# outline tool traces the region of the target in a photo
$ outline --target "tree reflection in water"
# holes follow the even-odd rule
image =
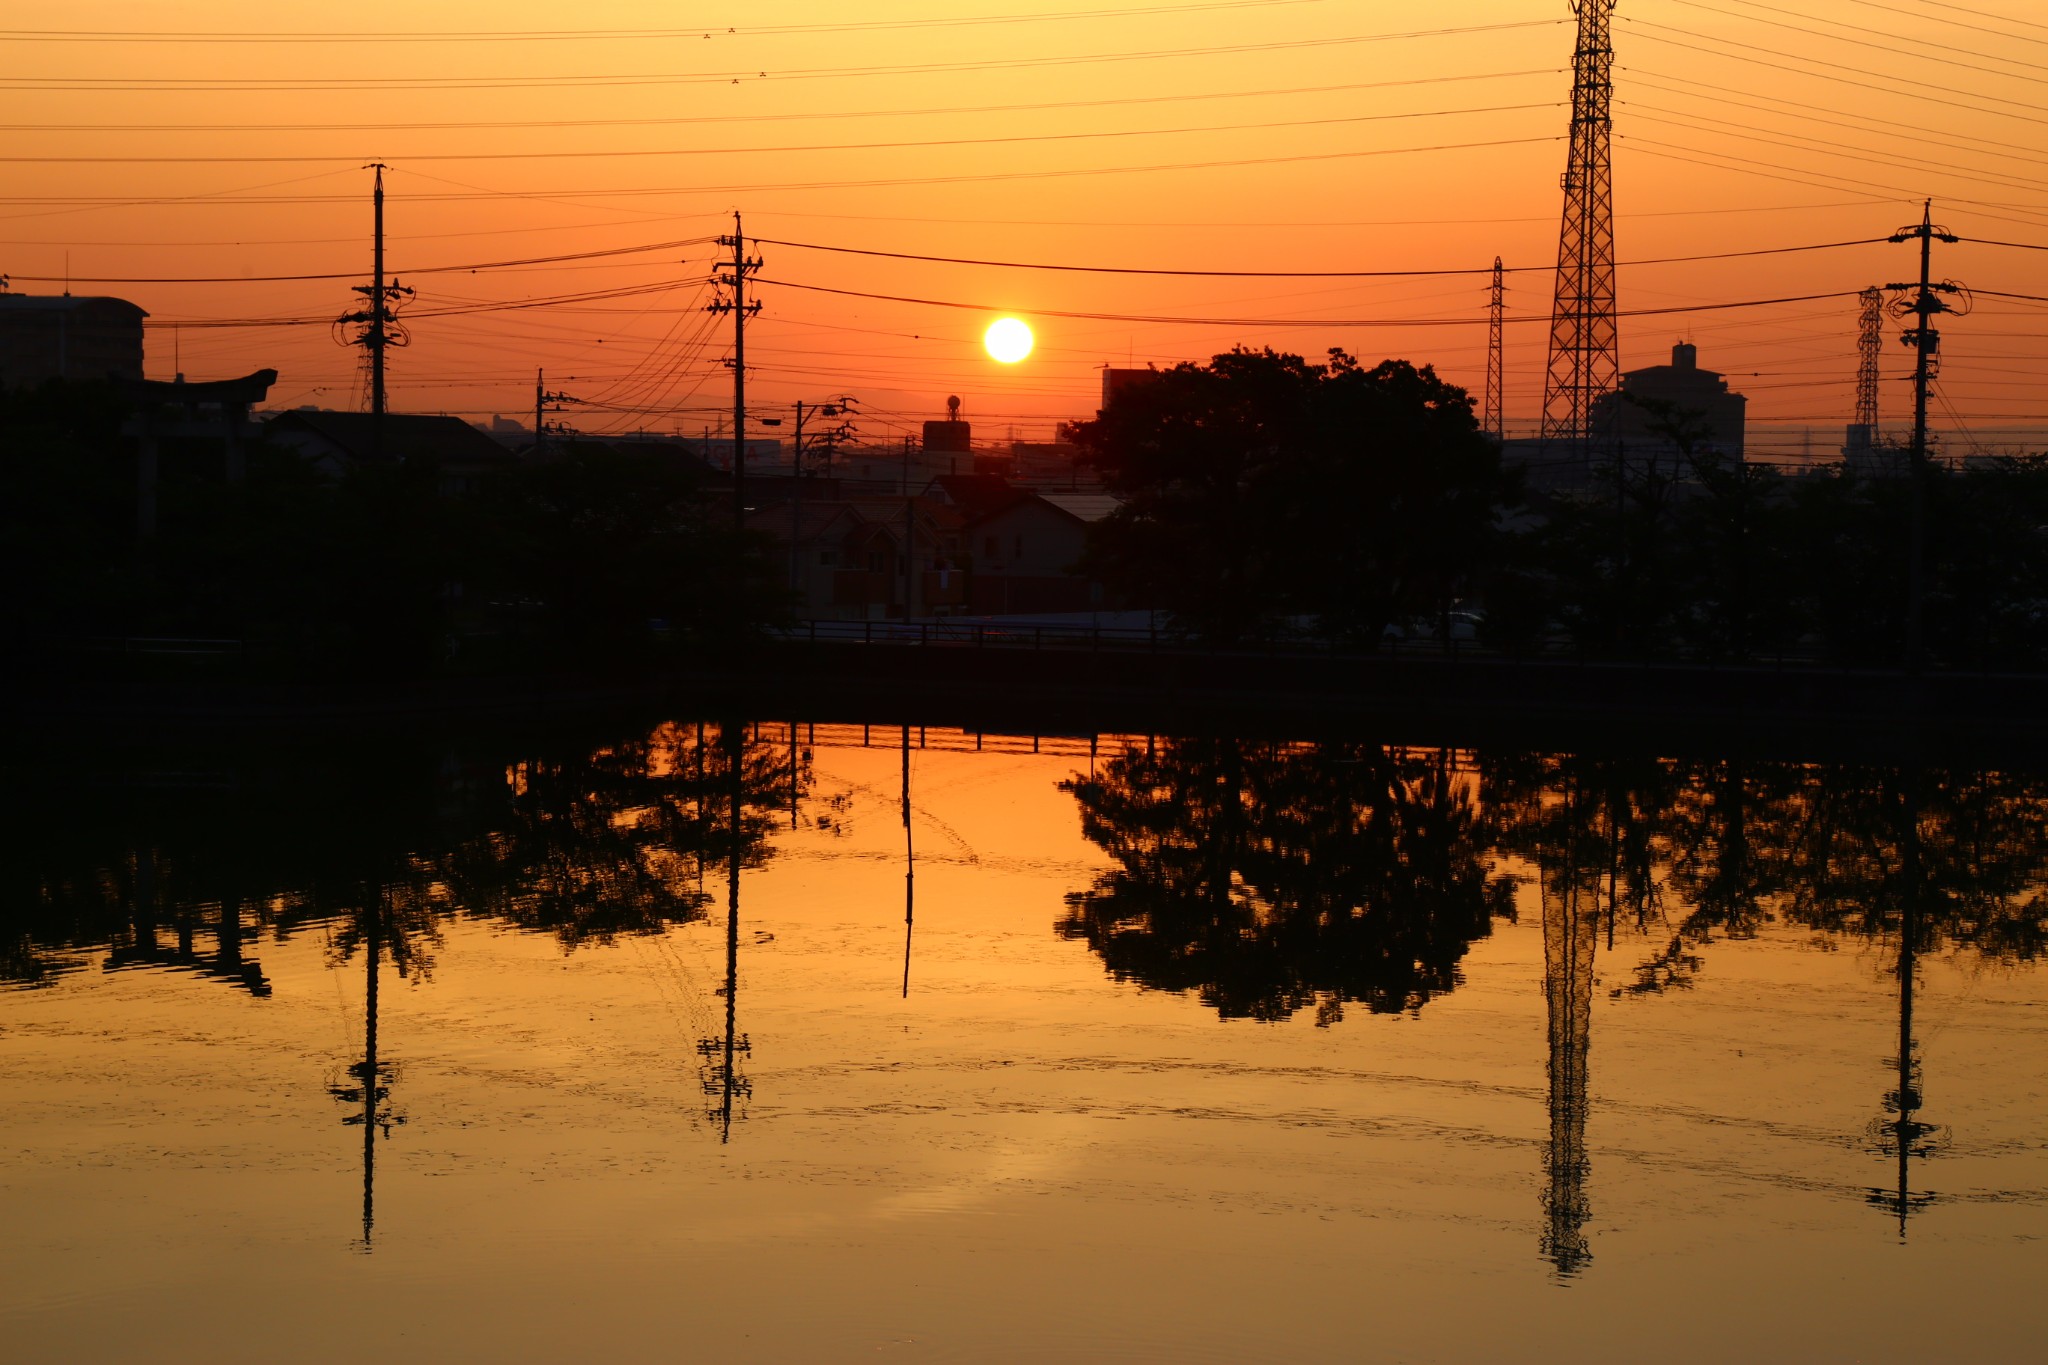
[[[1193,992],[1225,1018],[1282,1019],[1313,1005],[1319,1026],[1337,1022],[1350,1002],[1380,1013],[1413,1010],[1458,983],[1458,962],[1499,916],[1512,916],[1512,885],[1490,871],[1472,783],[1445,752],[1409,752],[1362,744],[1273,745],[1197,738],[1128,748],[1089,777],[1063,783],[1079,804],[1084,834],[1117,861],[1087,889],[1069,894],[1060,933],[1087,941],[1116,977],[1156,989]]]
[[[763,864],[777,815],[810,790],[810,757],[748,727],[663,724],[602,747],[556,746],[513,755],[420,761],[419,751],[326,752],[301,761],[212,774],[180,774],[186,781],[145,790],[126,782],[89,788],[24,812],[18,826],[27,855],[0,871],[0,981],[40,986],[88,964],[91,950],[106,948],[108,969],[153,966],[192,971],[262,994],[269,988],[247,951],[264,936],[283,940],[316,927],[331,931],[337,961],[353,960],[367,938],[368,886],[386,889],[383,960],[409,972],[430,970],[442,923],[458,914],[553,936],[567,949],[702,919],[709,902],[703,872],[736,852],[746,868]],[[732,813],[728,729],[737,740],[740,814]]]
[[[1912,1161],[1940,1151],[1943,1130],[1921,1118],[1923,1085],[1912,1024],[1920,965],[1943,953],[2014,964],[2048,953],[2048,781],[2028,774],[1770,762],[1550,755],[1467,755],[1338,742],[1299,744],[1193,739],[1126,745],[1098,769],[1062,784],[1112,867],[1069,896],[1058,932],[1087,944],[1117,980],[1196,996],[1221,1018],[1281,1021],[1307,1010],[1325,1027],[1356,1005],[1376,1013],[1414,1011],[1457,985],[1465,954],[1513,909],[1514,877],[1534,882],[1543,917],[1550,1129],[1544,1160],[1542,1253],[1567,1277],[1590,1258],[1587,1138],[1595,955],[1620,953],[1607,988],[1615,1001],[1647,1003],[1712,971],[1711,946],[1789,925],[1824,945],[1870,944],[1897,982],[1898,1022],[1881,1116],[1861,1138],[1888,1165],[1866,1196],[1900,1220],[1939,1197],[1913,1185]],[[365,971],[364,1048],[337,1067],[333,1088],[365,1131],[363,1245],[372,1234],[375,1135],[391,1131],[395,1071],[377,1030],[391,970],[413,983],[434,970],[444,928],[458,915],[552,937],[565,952],[710,918],[718,870],[727,881],[725,1036],[697,1040],[721,1133],[743,1098],[737,878],[771,857],[770,832],[805,809],[813,774],[795,726],[660,724],[600,745],[565,743],[424,759],[425,747],[330,751],[298,764],[266,758],[224,773],[176,763],[32,803],[11,828],[21,854],[0,865],[0,981],[35,988],[85,969],[173,971],[260,997],[271,989],[257,958],[263,941],[324,932],[333,961]],[[906,826],[905,982],[914,886]],[[816,827],[835,827],[833,803],[811,803]]]
[[[1799,764],[1553,755],[1493,755],[1465,772],[1445,754],[1340,744],[1268,745],[1202,738],[1131,746],[1094,776],[1069,780],[1087,837],[1116,861],[1087,889],[1070,893],[1059,932],[1086,941],[1117,979],[1196,996],[1223,1017],[1281,1020],[1314,1005],[1319,1025],[1335,1022],[1352,1001],[1379,1013],[1414,1009],[1456,985],[1462,955],[1512,908],[1508,858],[1534,874],[1543,912],[1550,1132],[1544,1155],[1542,1254],[1567,1278],[1590,1261],[1587,1136],[1595,953],[1649,949],[1610,995],[1641,998],[1689,986],[1707,966],[1704,949],[1718,940],[1751,938],[1773,921],[1809,929],[1824,943],[1862,939],[1888,954],[1901,985],[1895,1078],[1870,1141],[1898,1166],[1895,1182],[1869,1196],[1901,1219],[1936,1196],[1910,1189],[1910,1160],[1938,1151],[1942,1131],[1918,1118],[1922,1090],[1910,1020],[1917,961],[1942,949],[2005,964],[2036,959],[2048,948],[2048,781],[2024,775]]]
[[[747,738],[744,727],[665,724],[640,737],[571,758],[538,758],[517,761],[505,769],[505,807],[487,831],[444,854],[439,865],[455,899],[467,913],[555,936],[567,950],[589,942],[608,943],[621,934],[642,934],[705,918],[711,898],[703,886],[705,866],[725,863],[735,852],[747,868],[764,862],[780,805],[793,804],[805,784],[805,771],[773,741]],[[741,800],[736,808],[730,799],[736,776]]]
[[[665,724],[604,747],[555,749],[495,762],[453,759],[426,770],[410,754],[348,754],[248,780],[229,774],[183,774],[170,791],[137,792],[127,783],[31,813],[22,823],[37,857],[9,867],[0,902],[0,981],[38,987],[89,964],[91,949],[105,948],[105,970],[170,967],[268,996],[271,987],[244,944],[264,932],[281,940],[318,928],[334,967],[360,962],[364,986],[361,1050],[332,1076],[327,1088],[362,1132],[360,1249],[374,1247],[376,1146],[406,1120],[392,1102],[399,1072],[382,1032],[387,968],[414,984],[431,977],[446,922],[459,914],[554,937],[565,951],[706,918],[705,868],[725,866],[731,887],[722,1056],[725,1077],[746,1040],[732,1033],[737,978],[736,891],[740,870],[766,861],[770,828],[810,789],[809,754],[750,733],[746,727]],[[717,1118],[729,1129],[735,1086],[726,1084]]]

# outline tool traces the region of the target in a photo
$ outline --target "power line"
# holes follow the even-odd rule
[[[2048,31],[2048,24],[1992,13],[1938,0],[1924,0],[1931,7],[1971,14],[1978,17],[1992,18],[2017,25]]]
[[[1310,270],[1282,271],[1162,268],[1009,261],[901,252],[763,238],[755,238],[763,244],[834,253],[924,262],[1041,271],[1183,277],[1262,278],[1394,278],[1485,275],[1493,273],[1496,267],[1390,270]],[[1780,247],[1646,259],[1616,263],[1628,266],[1680,263],[1793,253],[1886,243],[1888,238],[1871,238]],[[1549,272],[1554,265],[1500,266],[1502,273]]]
[[[647,285],[629,286],[520,300],[471,302],[456,306],[408,312],[409,321],[491,312],[519,311],[597,301],[635,297],[686,288],[699,282],[691,280],[671,280]],[[327,325],[331,320],[323,316],[286,316],[242,319],[201,318],[191,319],[156,318],[145,320],[144,328],[225,329]]]
[[[1381,156],[1481,149],[1558,141],[1553,135],[1453,143],[1184,162],[919,177],[888,177],[835,181],[801,181],[758,184],[547,191],[476,190],[457,194],[442,193],[407,195],[410,202],[468,202],[481,200],[536,199],[575,204],[582,200],[687,195],[701,196],[855,188],[873,188],[1018,181],[1323,162]],[[164,206],[198,203],[293,204],[348,202],[349,196],[330,195],[226,197],[231,191],[214,196],[186,196],[136,200],[113,197],[13,197],[13,203],[68,206],[72,208]],[[41,215],[0,215],[4,218]]]
[[[1389,270],[1316,270],[1278,271],[1137,267],[1014,261],[899,252],[752,236],[751,241],[779,247],[911,261],[1039,271],[1212,278],[1418,278],[1493,274],[1494,267]],[[496,261],[395,270],[406,275],[465,274],[652,253],[705,244],[713,238],[695,237],[625,247]],[[357,278],[358,271],[257,276],[112,277],[72,274],[60,278],[79,283],[161,285],[314,282]],[[1616,264],[1629,267],[1781,255],[1886,243],[1887,238],[1870,238],[1623,261]],[[1550,265],[1500,266],[1501,273],[1548,272]],[[15,274],[12,279],[36,283],[57,282],[60,277]]]
[[[1132,8],[968,16],[941,19],[850,21],[837,23],[752,25],[724,30],[697,28],[510,30],[458,30],[395,32],[272,32],[101,30],[0,30],[0,38],[13,41],[274,44],[279,43],[527,42],[578,40],[591,41],[743,37],[975,26],[1107,18],[1139,18],[1162,14],[1268,8],[1324,3],[1320,0],[1209,0],[1199,3]]]
[[[1894,153],[1885,154],[1846,143],[1765,129],[1744,123],[1659,109],[1652,105],[1633,104],[1630,109],[1648,122],[1684,128],[1697,128],[1704,123],[1730,130],[1735,137],[1797,151],[1808,151],[1876,165],[1909,169],[1924,168],[1938,170],[1957,178],[2008,189],[2033,190],[2048,188],[2048,182],[2022,177],[1980,173],[1978,169]]]
[[[1288,319],[1167,316],[1045,309],[1031,309],[1034,316],[1170,325],[1368,328],[1486,326],[1486,316],[1454,318],[1294,318]],[[760,284],[841,296],[981,312],[1004,312],[1007,306],[876,293],[763,278]],[[1855,289],[1774,298],[1618,311],[1616,317],[1631,317],[1681,314],[1855,297]],[[1545,317],[1523,316],[1506,319],[1513,323],[1548,323]]]
[[[466,273],[606,258],[682,248],[709,243],[713,238],[702,236],[642,245],[501,261],[407,269],[399,273],[418,275]],[[359,271],[264,276],[110,277],[70,274],[61,278],[76,282],[103,284],[212,284],[302,282],[358,278]],[[16,274],[13,279],[42,283],[57,282],[59,278]]]
[[[1896,55],[1920,58],[1924,55],[1920,51],[1889,46],[1863,38],[1855,38],[1806,28],[1779,20],[1767,19],[1705,3],[1701,0],[1670,0],[1670,2],[1755,23]],[[1911,39],[1895,34],[1882,32],[1881,36],[1912,43],[1918,48],[1929,48],[2048,71],[2048,66],[1928,41]],[[1977,66],[1944,58],[1945,63],[1962,69],[2014,79],[2039,82],[2044,78]],[[1748,8],[1768,10],[1777,13],[1797,13],[1751,0],[1734,0]],[[1814,22],[1853,27],[1815,16]]]
[[[1896,98],[1898,85],[1914,86],[1923,91],[1947,93],[1950,88],[1815,58],[1796,57],[1792,60],[1852,72],[1871,79],[1856,80],[1688,43],[1660,36],[1658,32],[1642,32],[1641,36],[1654,42],[1807,77],[1873,90]],[[1634,30],[1658,30],[1704,41],[1719,43],[1749,51],[1781,55],[1776,50],[1623,16]],[[2039,124],[2048,124],[2048,118],[1984,107],[1946,98],[1937,93],[1914,95],[1917,100]],[[1981,99],[2022,109],[2036,109],[2040,106],[1982,94]]]
[[[631,73],[603,76],[543,76],[512,79],[462,76],[296,78],[177,78],[37,77],[10,74],[0,78],[0,89],[46,91],[202,91],[222,93],[319,92],[404,90],[560,89],[643,85],[736,84],[767,80],[779,82],[1075,66],[1351,46],[1414,39],[1458,36],[1556,26],[1558,20],[1529,20],[1504,23],[1187,48],[1077,54],[1065,56],[824,68],[797,68],[770,73],[755,69],[712,72]]]
[[[1920,132],[1928,126],[1923,123],[1909,123],[1862,114],[1854,115],[1855,122],[1812,116],[1847,113],[1838,107],[1819,105],[1746,90],[1732,90],[1724,84],[1712,84],[1638,67],[1623,68],[1633,77],[1674,82],[1696,88],[1688,91],[1650,84],[1645,88],[1684,98],[1707,98],[1715,106],[1729,105],[1778,116],[1783,110],[1750,104],[1729,97],[1737,94],[1802,111],[1808,121],[1824,123],[1857,131],[1878,132],[1883,136],[1904,136],[1911,140],[1951,146],[1957,143],[1970,143],[2004,152],[2031,152],[2037,150],[2037,144],[2023,144],[1946,131],[1939,137],[1929,137]]]
[[[2048,39],[2038,38],[1952,19],[1945,19],[1941,21],[1954,27],[1981,32],[2009,40],[2015,40],[2040,44],[2048,44]],[[1921,12],[1907,9],[1875,0],[1850,0],[1854,4],[1922,19],[1930,17]],[[1995,17],[2009,23],[2028,25],[2029,21],[2003,16],[1987,15],[1983,17]],[[1958,9],[1962,12],[1976,14],[1981,12],[1950,5],[1936,7]],[[2039,25],[2031,25],[2035,27],[2048,27]]]
[[[874,118],[945,116],[1117,107],[1331,93],[1554,75],[1555,67],[1511,71],[1455,74],[1395,80],[1216,92],[1195,92],[1085,100],[993,105],[973,105],[654,118],[436,122],[288,124],[56,124],[52,123],[0,124],[0,132],[62,133],[83,132],[374,132],[709,125]]]
[[[1316,127],[1423,118],[1446,117],[1555,108],[1558,100],[1520,104],[1151,129],[1116,129],[1047,134],[1012,134],[982,137],[744,147],[710,147],[449,153],[393,156],[394,162],[437,162],[745,155],[911,149],[1066,142],[1147,136],[1161,136]],[[27,156],[0,155],[0,163],[35,164],[313,164],[350,159],[331,155],[284,154],[251,156],[236,155],[162,156],[157,155]]]
[[[1735,156],[1729,153],[1658,141],[1637,136],[1627,136],[1623,145],[1636,154],[1647,155],[1813,187],[1819,182],[1830,182],[1826,188],[1875,188],[1892,190],[1896,198],[1909,198],[1909,190],[1895,186],[1871,186],[1866,182],[1852,182],[1846,177],[1773,162]],[[2037,225],[2043,221],[2037,217],[2014,217],[1988,210],[1999,206],[1992,202],[1949,195],[1945,202],[1960,204],[1976,209],[1982,216],[2000,221]],[[1722,160],[1698,160],[1703,156]],[[1675,153],[1694,153],[1689,156]]]

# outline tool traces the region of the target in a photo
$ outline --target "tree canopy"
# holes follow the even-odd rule
[[[1124,505],[1092,531],[1089,566],[1115,593],[1168,612],[1190,632],[1223,644],[1267,634],[1293,618],[1333,637],[1376,640],[1389,621],[1441,612],[1471,587],[1510,492],[1495,444],[1480,431],[1467,392],[1406,361],[1387,360],[1368,368],[1338,348],[1323,365],[1274,351],[1238,349],[1200,365],[1184,363],[1123,391],[1096,419],[1073,427],[1073,437]]]

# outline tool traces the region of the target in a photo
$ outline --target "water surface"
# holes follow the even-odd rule
[[[1131,737],[977,736],[948,729],[680,721],[609,732],[240,754],[104,753],[33,773],[0,908],[1,1207],[0,1324],[11,1360],[1134,1360],[2033,1360],[2045,1326],[2048,995],[2035,961],[2048,941],[2048,778],[2018,773]]]

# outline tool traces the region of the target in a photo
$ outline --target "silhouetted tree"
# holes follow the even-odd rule
[[[738,536],[727,503],[704,499],[701,475],[661,451],[620,451],[596,442],[570,442],[562,455],[525,467],[492,487],[478,513],[487,527],[477,587],[495,598],[527,604],[539,613],[539,641],[557,650],[633,652],[648,648],[650,622],[664,620],[677,635],[721,638],[784,614],[784,580],[757,539]]]
[[[566,951],[586,942],[610,943],[617,935],[653,933],[702,918],[712,897],[702,888],[704,868],[721,866],[737,842],[744,866],[758,866],[768,855],[768,836],[792,798],[788,755],[776,746],[747,738],[738,748],[742,799],[740,827],[734,830],[730,802],[733,751],[716,728],[707,734],[674,724],[586,754],[518,762],[507,771],[508,807],[488,832],[452,851],[439,865],[455,898],[468,912],[529,930],[554,933]],[[810,783],[807,763],[795,775],[799,797]]]
[[[1124,505],[1091,529],[1089,564],[1113,588],[1133,601],[1167,610],[1190,631],[1221,644],[1256,636],[1287,616],[1312,617],[1329,636],[1376,641],[1389,620],[1442,612],[1485,566],[1499,508],[1510,493],[1494,446],[1479,430],[1468,395],[1429,369],[1391,360],[1367,369],[1335,348],[1323,366],[1269,350],[1220,354],[1207,366],[1183,364],[1126,390],[1095,420],[1075,425],[1073,437]]]

